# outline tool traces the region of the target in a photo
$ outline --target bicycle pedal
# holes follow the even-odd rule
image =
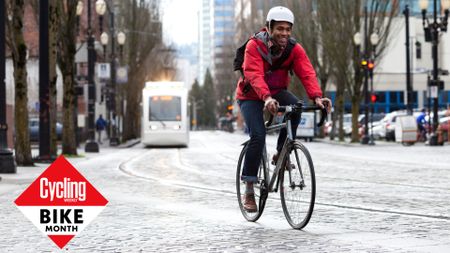
[[[291,170],[295,170],[295,165],[291,164],[287,165],[286,166],[286,170],[291,171]]]

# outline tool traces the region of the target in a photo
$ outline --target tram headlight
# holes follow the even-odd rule
[[[181,126],[179,125],[174,125],[173,128],[175,130],[180,130],[181,128]]]
[[[150,128],[152,130],[157,130],[158,127],[155,125],[151,125]]]

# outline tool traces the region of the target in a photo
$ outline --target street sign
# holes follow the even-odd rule
[[[86,125],[85,121],[86,117],[85,114],[78,114],[77,117],[78,127],[80,128],[84,128]]]
[[[430,97],[433,98],[438,98],[438,86],[433,85],[435,86],[430,86],[430,94],[431,92]]]
[[[125,66],[121,66],[117,68],[117,76],[116,82],[121,84],[129,82],[128,81],[128,68]]]
[[[56,245],[62,249],[73,237],[81,232],[104,208],[108,202],[63,156],[59,156],[57,160],[46,169],[15,201],[15,203],[19,209],[37,228],[51,239]]]
[[[110,64],[108,63],[98,63],[97,66],[97,70],[98,78],[103,79],[109,79],[110,77]]]

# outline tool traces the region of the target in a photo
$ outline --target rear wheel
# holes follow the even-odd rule
[[[262,214],[264,210],[265,205],[268,193],[267,190],[267,184],[265,178],[264,172],[264,168],[266,157],[267,156],[263,155],[263,160],[258,171],[258,183],[254,184],[255,198],[256,203],[257,207],[257,212],[249,212],[244,209],[243,204],[243,198],[246,188],[246,184],[241,179],[245,157],[247,149],[247,145],[245,145],[241,152],[238,162],[237,170],[236,175],[236,187],[237,197],[240,209],[245,219],[252,222],[257,221]]]
[[[301,229],[307,225],[312,215],[315,201],[315,176],[314,169],[311,157],[307,149],[299,142],[295,141],[286,156],[284,169],[280,173],[280,194],[283,211],[288,222],[294,229]]]

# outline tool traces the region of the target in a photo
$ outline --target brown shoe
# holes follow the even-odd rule
[[[249,194],[244,194],[242,198],[243,206],[244,209],[248,212],[257,212],[257,207],[255,199],[254,193],[247,193]]]

